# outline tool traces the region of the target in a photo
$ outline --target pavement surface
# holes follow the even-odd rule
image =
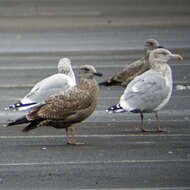
[[[99,0],[95,1],[79,0],[52,1],[44,0],[14,0],[0,0],[0,7],[0,131],[0,189],[31,190],[86,189],[155,190],[190,190],[190,108],[189,93],[190,77],[189,73],[190,67],[190,0],[161,0],[157,1],[145,0],[141,1],[135,0]],[[160,133],[143,133],[139,130],[140,122],[140,115],[131,113],[115,114],[109,114],[104,111],[108,106],[116,104],[124,89],[120,87],[100,87],[100,94],[97,109],[91,117],[76,127],[76,140],[85,144],[76,146],[66,145],[65,130],[57,130],[53,128],[41,127],[26,134],[22,134],[23,125],[6,128],[4,126],[8,120],[12,120],[24,114],[23,112],[7,112],[4,108],[17,101],[26,94],[35,83],[44,78],[57,72],[57,63],[60,58],[66,56],[71,58],[75,73],[78,66],[84,64],[93,64],[98,71],[104,74],[103,78],[97,78],[98,82],[108,78],[112,74],[120,70],[127,64],[144,56],[144,41],[148,38],[154,38],[160,41],[161,45],[169,49],[173,52],[181,54],[184,58],[183,62],[174,61],[170,62],[173,71],[174,89],[172,97],[169,103],[160,113],[161,128],[166,132]],[[145,114],[145,129],[155,130],[156,122],[153,114]],[[181,85],[185,90],[176,90],[176,85]]]

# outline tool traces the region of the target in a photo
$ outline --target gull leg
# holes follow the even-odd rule
[[[159,117],[157,112],[156,111],[155,116],[157,123],[157,132],[158,132],[162,131],[160,129],[160,122]]]
[[[80,143],[75,141],[74,134],[75,136],[75,132],[74,128],[71,128],[72,134],[72,138],[70,141],[69,134],[69,129],[67,126],[66,131],[66,138],[67,144],[74,145],[84,144],[85,143]]]
[[[75,135],[75,131],[73,127],[71,130],[72,130],[72,144],[76,144],[74,136]]]
[[[157,131],[155,132],[166,132],[162,130],[160,128],[160,122],[159,117],[157,112],[156,111],[155,116],[157,123]]]
[[[144,130],[144,117],[143,113],[140,113],[141,121],[141,130],[142,132],[146,132],[146,130]]]
[[[74,137],[75,133],[75,129],[74,128],[70,129],[72,130],[72,142],[71,140],[73,146],[74,145],[78,145],[83,144],[85,143],[76,142]]]
[[[144,117],[143,113],[140,113],[141,121],[141,131],[144,132],[152,132],[154,131],[145,130],[144,127]]]
[[[69,138],[69,130],[70,129],[66,128],[66,138],[67,144],[72,144],[72,143]]]

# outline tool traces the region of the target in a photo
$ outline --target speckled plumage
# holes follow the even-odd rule
[[[24,129],[25,132],[40,126],[44,125],[51,126],[57,128],[66,128],[66,133],[69,127],[76,123],[78,123],[89,117],[92,114],[96,107],[98,98],[99,88],[93,76],[94,74],[97,75],[96,71],[93,66],[88,65],[80,66],[79,73],[79,84],[72,88],[67,91],[63,91],[57,94],[51,96],[46,99],[44,103],[40,105],[35,107],[31,110],[22,118],[20,118],[15,121],[8,124],[8,126],[29,122],[30,124],[26,127]],[[71,144],[75,144],[74,139],[74,135],[71,143],[68,138],[68,133],[67,135],[67,143]]]
[[[35,109],[30,111],[27,115],[28,120],[39,119],[37,118],[56,120],[60,120],[64,123],[70,122],[68,123],[71,124],[74,122],[79,122],[81,121],[90,115],[95,109],[97,103],[98,91],[98,87],[95,80],[94,79],[90,80],[88,79],[86,80],[81,80],[79,84],[66,92],[62,92],[59,94],[50,96],[45,102],[46,103],[42,105]],[[62,127],[64,128],[64,124]]]

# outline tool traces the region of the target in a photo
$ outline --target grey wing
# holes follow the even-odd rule
[[[148,71],[135,78],[134,80],[130,82],[123,95],[121,96],[120,103],[124,109],[128,110],[129,111],[139,110],[149,112],[154,111],[154,109],[162,103],[167,98],[171,91],[171,90],[166,84],[164,77],[163,77],[159,74],[155,72],[149,71]]]
[[[60,73],[58,74],[52,75],[52,76],[45,79],[44,79],[35,85],[32,89],[21,101],[23,103],[29,103],[33,102],[40,103],[45,100],[48,96],[58,93],[61,91],[65,91],[74,86],[75,84],[74,80],[68,76]]]

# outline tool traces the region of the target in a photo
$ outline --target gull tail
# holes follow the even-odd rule
[[[24,117],[19,118],[12,122],[9,122],[6,127],[17,125],[19,124],[30,123],[30,124],[25,127],[22,131],[25,132],[27,132],[38,127],[38,124],[42,121],[40,120],[32,120],[32,121],[27,119],[26,116],[22,116]]]
[[[42,120],[32,120],[34,121],[30,121],[32,122],[21,131],[26,132],[27,132],[38,127],[41,121]]]
[[[109,113],[119,113],[126,112],[126,110],[121,107],[120,104],[117,104],[108,108],[107,109],[106,111]]]
[[[21,124],[30,122],[32,121],[27,120],[26,116],[22,116],[24,117],[19,118],[14,121],[8,123],[7,126],[7,127],[10,126]]]
[[[37,104],[34,102],[24,104],[20,101],[12,105],[10,105],[6,108],[4,109],[7,110],[14,111],[12,110],[18,111],[22,111],[27,110]]]

